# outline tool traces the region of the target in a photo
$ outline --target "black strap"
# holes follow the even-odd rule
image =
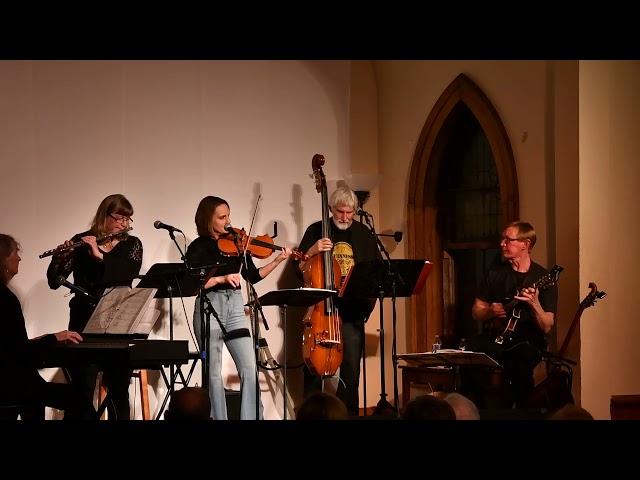
[[[245,337],[249,337],[251,336],[248,328],[241,328],[226,333],[225,338],[224,336],[225,341],[233,340],[233,339]]]

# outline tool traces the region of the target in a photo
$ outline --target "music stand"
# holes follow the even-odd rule
[[[199,275],[194,273],[193,269],[188,268],[184,263],[155,263],[142,278],[137,287],[155,288],[158,290],[154,298],[169,298],[169,316],[170,340],[173,340],[173,303],[174,291],[178,291],[178,296],[183,298],[195,296],[199,293],[201,282]],[[175,383],[174,365],[170,364],[170,386],[166,396],[159,410],[161,413],[174,389]],[[216,270],[215,265],[209,265],[207,270],[206,279],[213,275]]]
[[[500,368],[500,364],[483,352],[475,352],[463,350],[445,349],[434,352],[414,353],[409,353],[397,355],[397,358],[415,366],[434,367],[449,367],[454,373],[453,389],[457,392],[460,381],[459,379],[461,366],[468,366]]]
[[[283,321],[284,335],[283,339],[284,349],[283,355],[284,360],[282,365],[283,371],[283,420],[287,419],[287,339],[287,307],[291,306],[298,307],[309,307],[337,293],[333,290],[312,288],[298,288],[296,289],[284,289],[271,291],[259,298],[259,301],[262,306],[279,306],[283,312]]]
[[[432,267],[431,263],[426,260],[395,259],[358,262],[352,267],[344,281],[339,293],[340,298],[377,298],[380,302],[379,310],[380,315],[381,398],[376,407],[376,412],[381,412],[386,408],[392,407],[397,414],[398,387],[397,374],[396,342],[396,307],[395,302],[397,297],[409,297],[414,294],[420,293],[424,287],[427,277]],[[395,406],[391,406],[386,399],[384,360],[384,325],[383,300],[388,297],[392,298],[392,327],[393,332],[392,351],[394,382],[394,400]]]

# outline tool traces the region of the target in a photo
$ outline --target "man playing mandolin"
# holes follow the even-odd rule
[[[485,325],[482,335],[470,341],[469,350],[485,352],[502,365],[504,380],[509,384],[510,396],[507,400],[507,405],[524,406],[534,387],[533,370],[540,361],[543,352],[546,348],[546,335],[553,327],[558,295],[556,282],[560,267],[555,267],[551,273],[531,259],[531,252],[536,242],[536,234],[532,224],[516,221],[511,223],[503,230],[500,245],[503,262],[488,271],[480,286],[472,307],[472,317]]]

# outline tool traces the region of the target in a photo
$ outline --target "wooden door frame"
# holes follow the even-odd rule
[[[434,105],[423,127],[412,161],[408,194],[408,210],[407,214],[408,230],[407,241],[409,258],[430,260],[434,265],[422,294],[412,296],[409,306],[407,341],[409,351],[416,352],[427,351],[434,335],[443,333],[443,304],[442,237],[438,227],[438,183],[443,157],[442,153],[450,137],[451,122],[447,121],[456,107],[462,103],[468,108],[478,121],[488,140],[495,162],[498,178],[503,219],[506,224],[519,218],[519,194],[516,168],[512,148],[505,128],[493,105],[479,87],[466,74],[460,74],[448,86]]]

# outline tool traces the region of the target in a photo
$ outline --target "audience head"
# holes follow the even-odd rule
[[[296,412],[296,420],[344,420],[348,419],[348,412],[344,402],[331,393],[325,392],[314,392],[307,397],[298,408]]]
[[[456,420],[480,420],[480,415],[477,406],[468,398],[456,392],[453,392],[446,395],[443,399],[454,409]]]
[[[456,420],[455,413],[451,405],[444,400],[431,395],[423,395],[415,398],[408,403],[404,411],[402,418],[405,420]]]
[[[187,387],[174,391],[171,395],[168,409],[165,413],[165,419],[173,421],[199,421],[211,419],[211,404],[207,390],[200,387]]]
[[[572,404],[568,404],[563,407],[557,410],[549,416],[549,420],[594,420],[593,416],[589,412],[583,408]]]

